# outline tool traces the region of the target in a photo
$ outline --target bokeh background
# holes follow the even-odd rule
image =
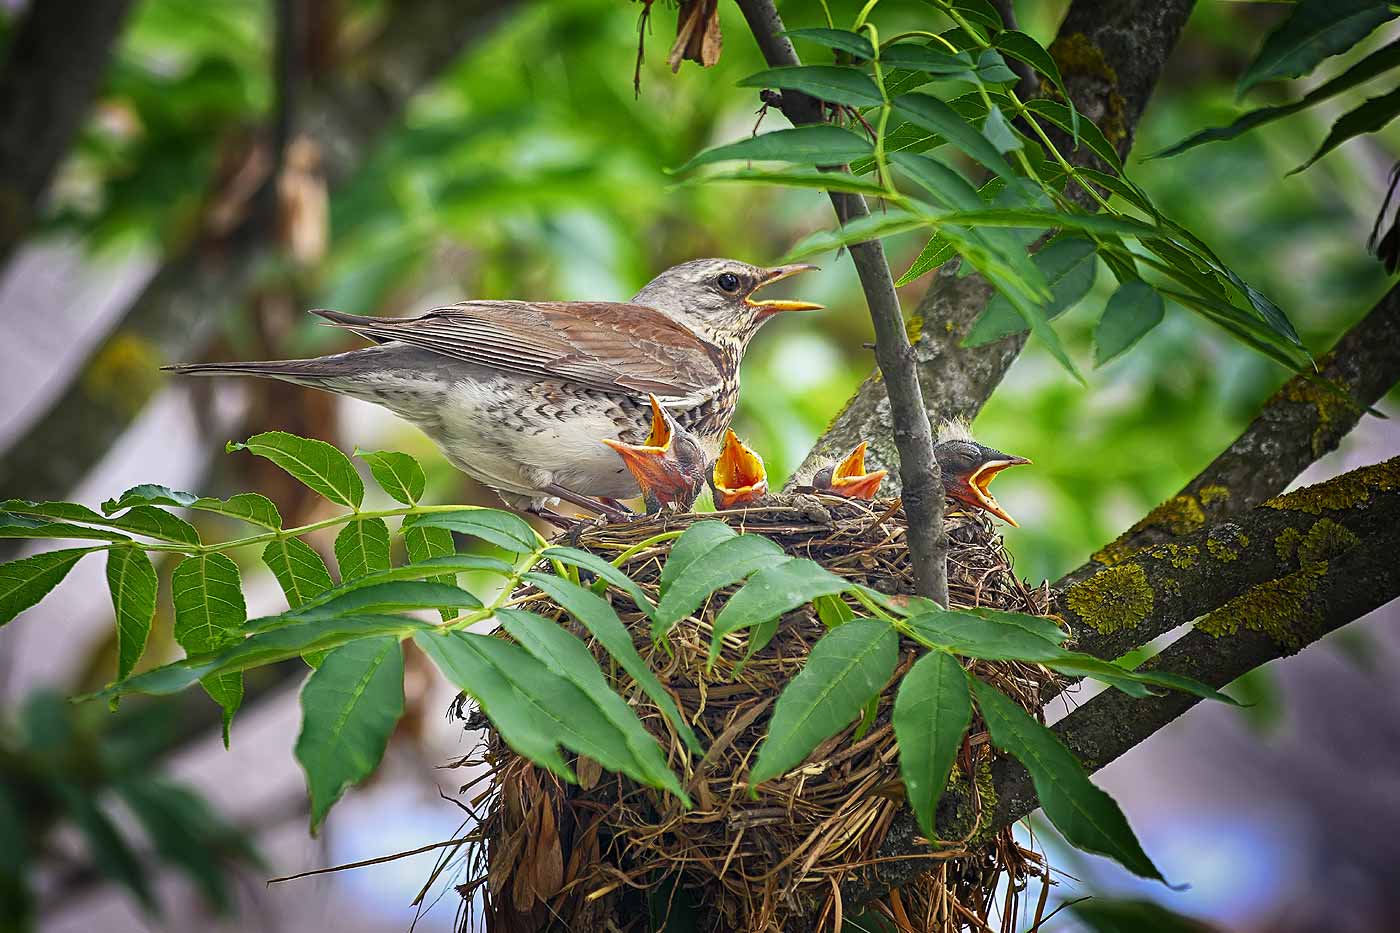
[[[663,267],[706,254],[768,263],[832,217],[823,194],[690,183],[670,171],[703,146],[747,135],[758,120],[756,95],[735,82],[763,66],[735,6],[721,4],[725,52],[713,69],[665,67],[676,15],[664,2],[654,5],[637,98],[632,84],[641,4],[622,0],[499,1],[451,65],[417,94],[350,176],[328,190],[317,166],[327,155],[310,142],[294,149],[281,248],[262,254],[242,291],[210,304],[203,358],[293,357],[349,346],[301,312],[307,306],[395,316],[466,298],[626,298]],[[290,484],[221,448],[225,440],[276,427],[368,449],[397,448],[421,455],[434,501],[490,501],[412,430],[374,407],[286,387],[163,380],[158,351],[123,327],[154,275],[193,244],[216,255],[250,205],[257,133],[277,112],[274,5],[256,0],[140,0],[131,13],[97,103],[46,204],[40,230],[5,265],[0,288],[0,452],[24,443],[90,357],[84,389],[119,408],[137,385],[153,396],[68,497],[93,505],[140,481],[220,495],[255,487],[304,520],[315,507]],[[1067,874],[1054,897],[1101,892],[1147,896],[1230,930],[1400,930],[1400,611],[1392,604],[1295,657],[1251,675],[1234,688],[1249,709],[1201,706],[1099,774],[1164,872],[1190,890],[1140,885],[1101,861],[1052,848]],[[266,887],[265,878],[394,853],[454,837],[463,816],[449,801],[461,774],[437,769],[472,744],[443,715],[452,692],[410,660],[409,711],[376,778],[346,795],[317,839],[307,837],[303,783],[290,754],[298,726],[295,670],[254,683],[225,752],[203,696],[160,709],[78,710],[83,743],[137,731],[145,742],[141,768],[194,787],[261,850],[267,866],[236,873],[233,914],[216,915],[183,876],[160,874],[158,918],[92,871],[83,840],[69,828],[55,834],[38,878],[44,930],[337,929],[343,932],[407,930],[434,854]],[[1232,84],[1281,12],[1275,5],[1202,0],[1141,123],[1129,174],[1293,318],[1309,347],[1320,353],[1390,285],[1364,244],[1400,146],[1396,128],[1355,140],[1303,173],[1285,177],[1363,95],[1357,92],[1240,138],[1156,162],[1145,155],[1239,112]],[[1288,374],[1170,305],[1165,323],[1081,388],[1032,342],[974,425],[979,439],[1036,462],[999,480],[997,496],[1022,525],[1005,536],[1024,578],[1054,580],[1184,483],[1228,443]],[[872,365],[869,322],[849,260],[832,255],[800,287],[829,311],[781,319],[757,339],[744,365],[738,429],[784,477]],[[99,565],[82,565],[41,605],[0,631],[0,717],[13,725],[40,690],[78,693],[112,676],[111,610]],[[398,12],[392,0],[314,0],[300,76],[313,103],[317,83],[354,74],[362,45]],[[1400,453],[1397,422],[1370,418],[1304,482]],[[1086,367],[1092,326],[1108,294],[1106,282],[1056,325]],[[1066,2],[1026,0],[1016,4],[1022,28],[1049,44]],[[418,930],[451,930],[457,895],[442,883]],[[916,0],[884,0],[877,16],[893,25],[926,23],[930,9]],[[250,612],[273,609],[281,596],[249,563]],[[789,27],[824,24],[819,3],[781,3]],[[923,245],[908,236],[887,242],[898,274]],[[0,45],[9,41],[24,2],[0,3]],[[1291,99],[1306,88],[1281,85],[1257,92],[1255,102]],[[901,290],[907,311],[916,305],[927,278]],[[849,22],[859,4],[832,0],[833,16]],[[1383,30],[1350,58],[1397,37]],[[1044,929],[1074,929],[1063,913]],[[1379,408],[1400,414],[1395,392]]]

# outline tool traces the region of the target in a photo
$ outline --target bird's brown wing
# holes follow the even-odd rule
[[[719,350],[654,308],[624,303],[590,302],[473,301],[436,309],[416,318],[380,319],[321,310],[313,312],[335,324],[377,341],[398,341],[450,357],[504,371],[552,379],[610,391],[626,390],[643,396],[649,392],[661,398],[698,401],[710,394],[721,377]]]

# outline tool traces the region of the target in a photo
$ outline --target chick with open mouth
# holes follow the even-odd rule
[[[935,452],[947,496],[971,508],[988,512],[1013,526],[1019,525],[999,504],[988,488],[992,480],[1002,471],[1013,466],[1030,464],[1032,460],[1002,452],[979,443],[972,438],[965,424],[958,422],[947,422],[939,430]]]

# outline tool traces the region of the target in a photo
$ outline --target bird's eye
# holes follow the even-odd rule
[[[717,277],[716,282],[719,288],[727,292],[737,292],[740,286],[740,280],[734,273],[726,272],[721,274]]]

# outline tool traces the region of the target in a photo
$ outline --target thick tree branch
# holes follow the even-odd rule
[[[1177,567],[1167,558],[1141,575],[1155,581],[1153,590],[1131,588],[1130,602],[1117,604],[1131,613],[1145,612],[1162,631],[1199,618],[1195,630],[1150,662],[1150,668],[1190,675],[1219,688],[1267,661],[1292,653],[1400,595],[1400,562],[1393,557],[1400,547],[1400,457],[1267,502],[1236,521],[1216,523],[1177,545]],[[1054,727],[1091,773],[1143,741],[1194,704],[1197,698],[1174,692],[1138,701],[1110,690],[1089,701]],[[992,820],[976,829],[998,828],[1029,814],[1038,806],[1027,772],[1015,760],[1001,759],[992,768],[997,803]],[[888,862],[859,876],[842,890],[849,902],[862,903],[906,882],[928,865],[917,859]],[[906,809],[896,817],[880,855],[896,857],[926,851],[911,813]],[[939,808],[940,835],[955,839],[970,832],[968,800],[955,790],[946,794]],[[1157,593],[1174,607],[1175,617],[1158,616]]]
[[[0,157],[0,271],[38,213],[39,203],[83,123],[105,74],[132,0],[104,0],[98,4],[78,0],[43,0],[29,3],[12,40],[0,76]]]
[[[908,544],[916,587],[919,592],[947,606],[946,537],[942,534],[944,495],[940,470],[933,452],[933,435],[920,387],[920,375],[882,243],[876,240],[851,245],[850,252],[864,291],[876,334],[876,359],[889,403],[894,458],[884,462],[897,463],[904,508],[909,524]],[[739,4],[768,64],[774,67],[801,65],[772,0],[739,0]],[[823,122],[822,104],[806,95],[790,91],[783,93],[781,109],[792,124]],[[832,192],[831,197],[838,219],[843,223],[869,214],[863,197]]]
[[[163,383],[151,376],[160,363],[187,359],[240,304],[268,247],[272,231],[250,219],[216,243],[198,242],[159,271],[103,346],[75,374],[69,388],[0,459],[0,485],[11,495],[37,499],[62,499],[124,432]],[[396,121],[412,96],[449,66],[464,49],[489,34],[493,25],[514,9],[516,3],[491,0],[405,0],[397,4],[382,34],[357,56],[354,67],[305,95],[299,107],[300,128],[317,141],[330,183],[344,180],[362,164],[376,138]],[[112,385],[115,380],[123,385],[121,393],[101,392],[92,387]]]
[[[1116,0],[1074,0],[1052,49],[1077,108],[1098,123],[1124,157],[1132,146],[1135,130],[1167,59],[1194,4],[1192,0],[1169,0],[1156,4],[1129,4]],[[974,417],[1024,346],[1025,335],[1012,336],[974,349],[959,346],[975,319],[982,313],[995,290],[978,275],[959,277],[956,259],[940,269],[916,312],[910,329],[920,334],[913,345],[926,409],[934,419]],[[818,440],[796,475],[806,476],[864,439],[870,446],[869,462],[886,467],[895,462],[891,415],[883,382],[872,373]],[[1086,147],[1073,152],[1066,139],[1062,149],[1074,163],[1098,167]],[[892,474],[886,488],[899,479]]]
[[[1247,511],[1282,490],[1312,463],[1333,450],[1359,420],[1400,378],[1400,286],[1394,287],[1319,360],[1321,378],[1333,384],[1340,394],[1302,376],[1294,376],[1275,394],[1234,442],[1181,490],[1055,585],[1061,592],[1145,547],[1171,542],[1210,522]],[[1099,654],[1091,633],[1086,633],[1085,649]]]

